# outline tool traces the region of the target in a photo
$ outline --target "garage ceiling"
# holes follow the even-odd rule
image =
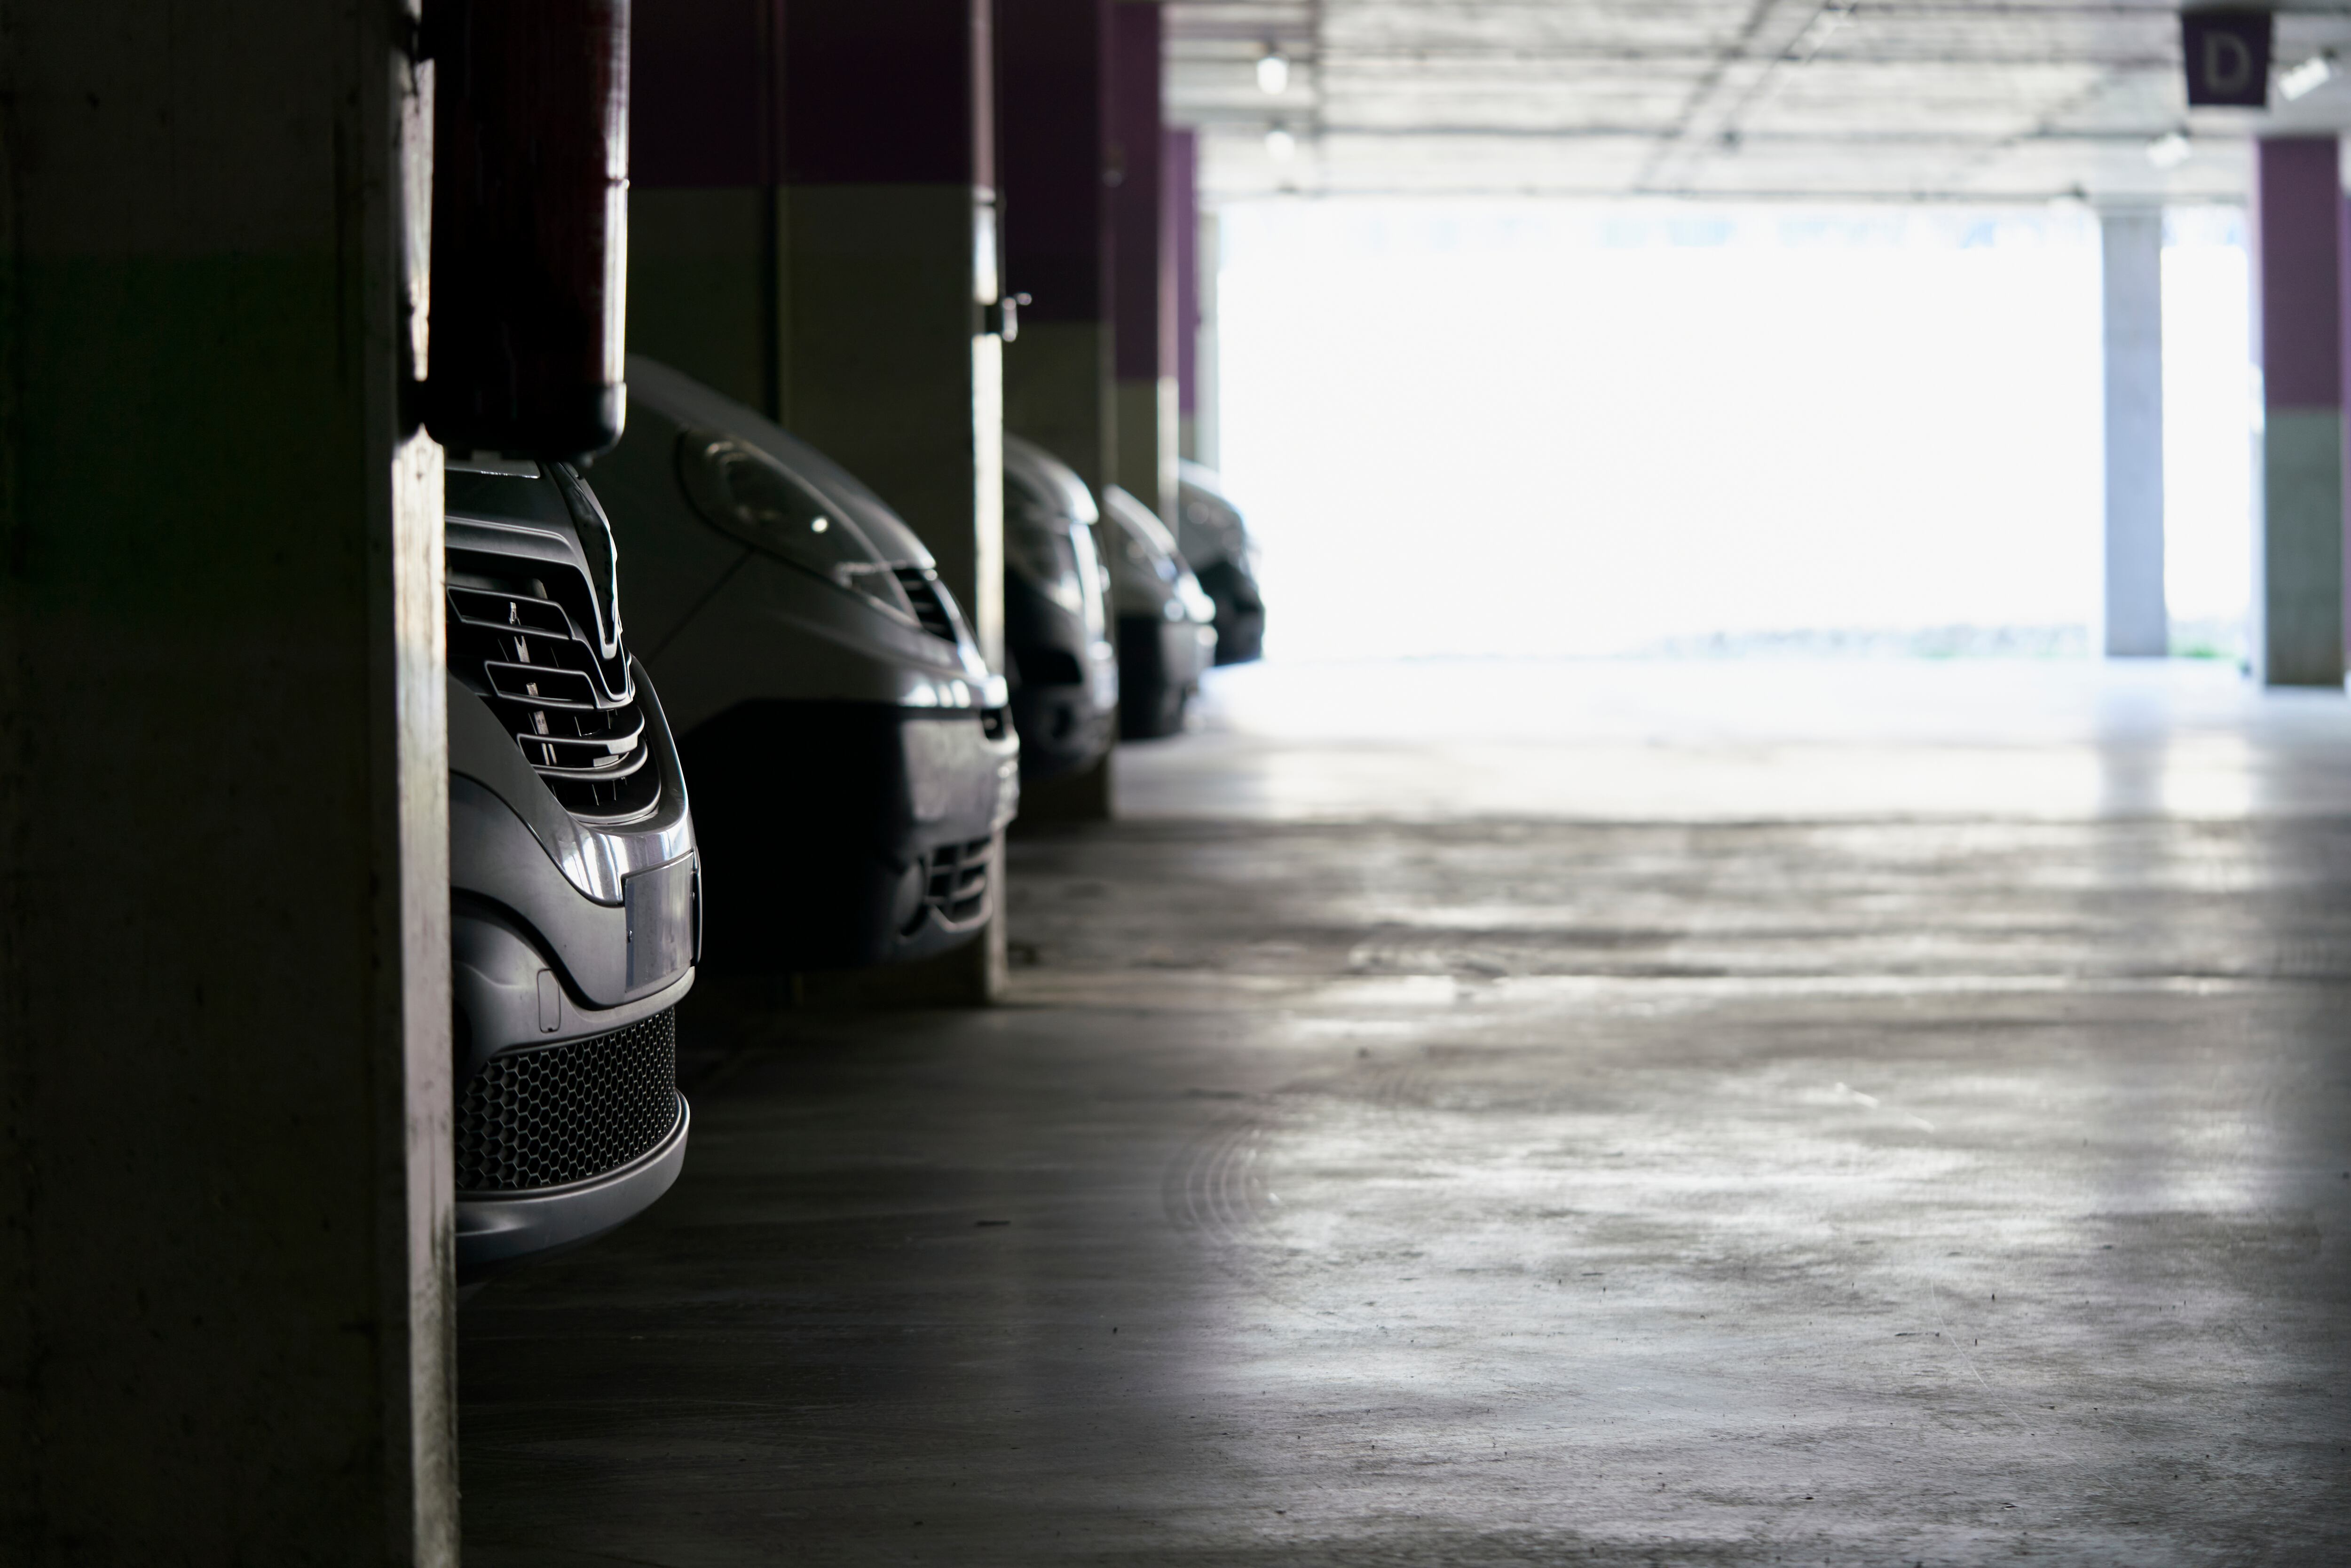
[[[2250,137],[2256,130],[2330,130],[2351,125],[2351,2],[2280,5],[2276,60],[2281,72],[2326,49],[2341,49],[2346,72],[2276,112],[2186,109],[2176,5],[2021,0],[1166,0],[1171,119],[1202,128],[1205,193],[1212,200],[1281,192],[2019,202],[2080,194],[2095,199],[2241,200]],[[1260,89],[1256,62],[1271,49],[1290,62],[1288,84],[1277,94]],[[2168,169],[2149,160],[2150,143],[2184,131],[2189,155]]]

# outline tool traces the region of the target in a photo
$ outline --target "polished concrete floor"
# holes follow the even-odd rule
[[[2026,665],[1421,671],[1375,702],[1328,670],[1223,682],[1202,733],[1122,758],[1125,821],[1026,836],[1014,848],[1012,999],[993,1010],[856,1014],[707,1006],[695,1020],[696,1131],[685,1177],[656,1211],[601,1245],[496,1283],[464,1312],[461,1374],[467,1560],[474,1564],[998,1563],[2324,1563],[2351,1552],[2351,715],[2342,698],[2259,699],[2220,670]]]

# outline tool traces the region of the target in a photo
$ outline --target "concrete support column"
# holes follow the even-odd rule
[[[783,0],[665,0],[632,9],[629,339],[630,349],[667,363],[738,401],[775,416],[780,398],[780,180],[782,162]]]
[[[1110,151],[1112,0],[999,0],[997,17],[1001,111],[998,170],[1004,202],[1008,289],[1030,297],[1019,315],[1018,337],[1004,350],[1005,427],[1053,452],[1098,490],[1116,475],[1118,436],[1113,376]],[[1113,758],[1109,755],[1083,772],[1026,788],[1021,816],[1029,821],[1107,821],[1113,810]]]
[[[2263,139],[2256,141],[2251,211],[2254,321],[2252,336],[2262,373],[2263,406],[2256,480],[2260,494],[2250,632],[2254,667],[2263,685],[2340,687],[2345,676],[2345,492],[2343,374],[2346,236],[2335,137]]]
[[[1221,371],[1219,288],[1221,267],[1221,219],[1215,210],[1201,210],[1197,216],[1196,260],[1197,315],[1194,334],[1194,383],[1191,435],[1186,454],[1210,469],[1221,470]]]
[[[1018,338],[1005,348],[1005,427],[1049,449],[1096,487],[1112,481],[1117,456],[1112,375],[1111,188],[1105,178],[1109,153],[1111,0],[999,0],[998,14],[1001,110],[999,172],[1005,207],[1008,288],[1030,297],[1019,314]]]
[[[781,422],[845,465],[896,508],[935,556],[941,578],[967,611],[991,664],[1002,668],[1002,344],[985,317],[998,297],[992,16],[988,0],[859,0],[859,4],[789,5],[785,13],[783,110],[784,183],[777,228],[780,279],[777,413]],[[944,999],[985,1000],[1001,987],[1005,951],[1001,903],[987,938],[927,966]]]
[[[1197,131],[1191,127],[1171,127],[1166,133],[1165,157],[1166,220],[1170,227],[1174,334],[1174,366],[1177,384],[1178,450],[1180,456],[1198,461],[1199,351],[1202,303],[1200,260]]]
[[[1175,517],[1177,436],[1173,237],[1167,219],[1165,180],[1164,20],[1157,0],[1116,0],[1113,6],[1112,171],[1117,182],[1112,195],[1117,440],[1116,481],[1167,519]]]
[[[440,453],[411,423],[430,169],[409,58],[413,7],[195,0],[160,18],[139,0],[0,0],[6,191],[0,337],[0,1561],[21,1564],[455,1563],[449,938]]]
[[[2103,642],[2107,657],[2163,657],[2169,653],[2169,633],[2165,583],[2162,304],[2163,214],[2159,206],[2102,209],[2105,490]]]

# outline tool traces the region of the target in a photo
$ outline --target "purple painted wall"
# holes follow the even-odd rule
[[[988,0],[805,0],[785,5],[784,179],[795,183],[993,184],[992,19]]]
[[[2249,219],[2256,351],[2263,374],[2265,403],[2272,409],[2325,409],[2343,405],[2346,256],[2351,255],[2351,223],[2341,191],[2336,138],[2258,139]]]
[[[1166,221],[1172,239],[1172,276],[1176,373],[1177,378],[1179,413],[1186,417],[1194,416],[1196,407],[1196,354],[1200,319],[1200,292],[1198,270],[1198,152],[1196,130],[1188,127],[1167,130],[1165,157]]]
[[[750,186],[774,183],[781,169],[781,120],[776,89],[782,77],[783,0],[663,0],[634,8],[632,19],[631,175],[632,184],[650,189]]]
[[[1173,291],[1164,193],[1163,17],[1160,5],[1117,0],[1112,5],[1112,172],[1117,180],[1112,195],[1114,342],[1114,374],[1121,381],[1156,381],[1172,360],[1174,330]]]

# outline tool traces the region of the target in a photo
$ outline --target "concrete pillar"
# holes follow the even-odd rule
[[[782,193],[778,222],[779,339],[777,405],[779,420],[871,485],[925,541],[993,665],[1002,668],[1002,344],[987,318],[998,298],[993,47],[989,0],[861,0],[856,4],[788,5],[785,14]],[[948,999],[984,1000],[1001,988],[1006,953],[1000,913],[985,939],[935,961],[940,985],[909,975],[900,983]]]
[[[1008,288],[1030,297],[1019,314],[1018,337],[1004,349],[1005,426],[1050,450],[1096,487],[1112,480],[1117,453],[1113,409],[1111,294],[1111,188],[1104,181],[1109,145],[1111,0],[998,0],[1001,113],[999,170],[1005,209]]]
[[[413,9],[285,0],[191,0],[164,25],[141,0],[0,0],[6,193],[0,458],[0,1561],[15,1563],[455,1563],[448,894],[439,453],[410,421],[429,169],[408,58]]]
[[[2339,180],[2337,140],[2330,136],[2257,140],[2250,218],[2254,308],[2253,344],[2262,373],[2263,409],[2256,480],[2260,494],[2250,637],[2255,671],[2264,685],[2341,687],[2345,674],[2343,326],[2346,250],[2345,202]]]
[[[1221,471],[1221,372],[1219,290],[1221,266],[1221,219],[1214,209],[1198,211],[1196,272],[1197,293],[1197,315],[1194,336],[1194,385],[1190,435],[1185,454],[1210,469]]]
[[[2169,634],[2165,583],[2165,521],[2162,379],[2162,277],[2163,214],[2159,206],[2102,209],[2105,490],[2103,642],[2107,657],[2168,655]]]
[[[667,0],[636,6],[632,14],[629,347],[684,371],[734,399],[775,415],[780,396],[780,179],[782,158],[783,0]]]
[[[1171,282],[1174,319],[1174,366],[1177,385],[1178,455],[1197,461],[1198,369],[1201,310],[1197,131],[1189,127],[1170,127],[1166,133],[1165,157],[1166,210],[1171,239]]]
[[[1170,520],[1174,517],[1177,431],[1173,247],[1165,202],[1162,9],[1155,0],[1116,0],[1113,6],[1112,86],[1113,256],[1118,483]]]
[[[1018,336],[1004,350],[1005,427],[1052,451],[1097,489],[1113,480],[1118,455],[1113,387],[1109,163],[1112,0],[998,0],[997,16],[1000,113],[998,170],[1004,202],[1008,289],[1029,296],[1019,315]],[[1113,758],[1108,753],[1091,768],[1025,788],[1021,816],[1028,821],[1105,821],[1113,813]]]

